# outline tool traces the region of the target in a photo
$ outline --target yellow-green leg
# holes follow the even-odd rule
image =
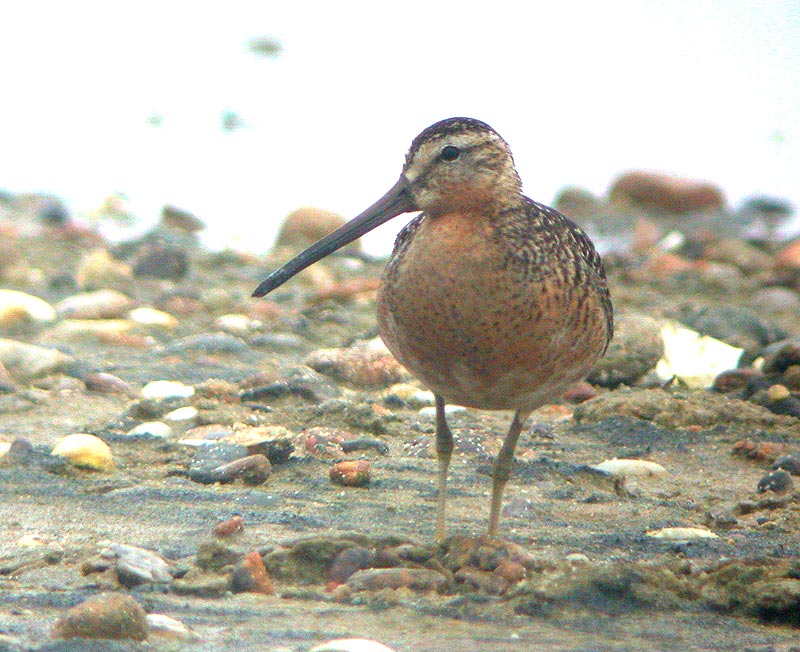
[[[518,439],[525,422],[530,414],[530,411],[520,411],[515,412],[509,431],[501,448],[495,460],[493,468],[493,484],[488,532],[489,537],[496,537],[502,505],[502,500],[505,487],[511,475],[513,466],[514,454]]]
[[[453,437],[446,421],[444,400],[440,395],[435,395],[436,415],[436,448],[438,463],[438,488],[436,534],[436,540],[441,541],[445,538],[446,532],[445,518],[446,502],[446,492],[449,467],[454,446]]]

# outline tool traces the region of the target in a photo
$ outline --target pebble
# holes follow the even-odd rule
[[[782,469],[794,476],[800,476],[800,458],[796,455],[783,455],[776,459],[772,467],[774,469]]]
[[[118,577],[121,584],[129,588],[147,583],[166,584],[170,583],[173,579],[169,564],[155,552],[135,546],[123,544],[113,544],[101,551],[100,555],[104,560],[114,561]]]
[[[194,395],[195,391],[194,387],[175,381],[161,380],[148,382],[142,389],[142,397],[153,399],[163,399],[188,398]]]
[[[748,301],[748,305],[753,311],[764,313],[800,313],[800,296],[794,291],[788,288],[782,287],[766,287],[758,290],[752,294]]]
[[[376,557],[375,552],[360,546],[355,546],[341,551],[335,558],[332,563],[328,574],[329,582],[329,588],[346,582],[356,571],[370,568],[375,562]]]
[[[82,379],[88,391],[97,392],[103,394],[123,394],[129,396],[135,395],[133,388],[126,382],[120,378],[112,374],[103,372],[92,372],[82,376]]]
[[[205,225],[202,220],[187,210],[166,204],[162,208],[160,226],[165,228],[170,229],[184,233],[197,233],[205,229]]]
[[[663,326],[661,331],[664,344],[664,355],[656,367],[656,374],[665,382],[677,378],[690,388],[706,388],[712,386],[716,377],[724,371],[736,368],[742,356],[743,349],[734,347],[710,336],[702,336],[697,332],[674,323],[668,323]]]
[[[668,527],[660,529],[646,532],[647,536],[658,539],[662,539],[670,541],[688,541],[698,539],[714,539],[720,537],[710,530],[692,527]]]
[[[444,410],[446,415],[456,414],[461,412],[465,412],[467,408],[463,406],[448,404],[446,404]],[[436,408],[432,406],[421,408],[418,412],[419,417],[436,418]]]
[[[147,327],[154,327],[164,329],[174,329],[180,322],[172,315],[164,311],[149,307],[139,307],[128,312],[127,318],[137,325]]]
[[[176,355],[191,351],[199,351],[205,353],[240,353],[248,350],[249,348],[246,342],[240,338],[226,333],[204,333],[193,335],[171,341],[163,347],[162,354],[167,355]]]
[[[290,395],[296,395],[314,403],[319,404],[331,399],[342,397],[342,391],[337,384],[325,376],[304,365],[290,368],[280,380],[259,387],[243,390],[240,395],[241,401],[257,401],[267,399],[284,397]]]
[[[394,384],[407,377],[408,373],[387,350],[376,350],[364,347],[352,347],[354,348],[324,349],[315,351],[305,359],[304,364],[321,373],[358,388],[365,389],[382,389]]]
[[[608,192],[609,197],[612,202],[626,206],[635,206],[658,211],[678,214],[713,211],[718,212],[724,210],[727,204],[723,191],[716,185],[710,182],[683,178],[655,171],[633,170],[621,174],[613,181]]]
[[[133,275],[129,265],[111,256],[105,248],[97,248],[87,253],[78,264],[75,275],[78,286],[83,290],[89,291],[108,288],[124,291],[130,288]]]
[[[700,307],[693,305],[684,305],[674,311],[673,316],[681,323],[705,336],[709,336],[735,347],[746,349],[752,349],[787,339],[786,331],[747,309],[739,306],[728,306]]]
[[[301,207],[287,214],[282,223],[275,242],[275,249],[287,249],[287,253],[301,250],[324,237],[346,222],[345,218],[338,214],[328,210],[314,207]],[[350,251],[360,250],[359,240],[348,247]]]
[[[201,484],[228,483],[239,479],[243,480],[246,484],[255,485],[265,482],[271,471],[271,465],[266,456],[260,454],[250,455],[246,447],[232,444],[217,444],[199,448],[190,465],[189,472],[190,479]]]
[[[335,639],[314,647],[308,652],[395,652],[394,650],[381,643],[372,640],[356,638],[348,639]]]
[[[110,448],[102,439],[91,434],[75,433],[60,439],[53,448],[51,455],[65,459],[78,468],[100,471],[111,471],[115,469],[115,465]]]
[[[408,406],[412,408],[417,408],[435,405],[435,398],[433,392],[427,390],[423,390],[413,384],[405,383],[399,383],[391,386],[382,395],[385,403],[390,406],[395,405]]]
[[[366,569],[357,571],[348,578],[347,585],[354,591],[379,591],[385,589],[392,589],[407,588],[417,592],[442,591],[448,586],[448,580],[445,575],[437,571],[426,569],[402,568],[389,568],[385,569]]]
[[[757,487],[758,493],[764,493],[768,491],[775,493],[786,493],[790,491],[794,488],[794,482],[789,472],[781,468],[771,472],[759,480]]]
[[[256,550],[244,556],[235,564],[231,577],[231,590],[235,593],[247,592],[260,593],[270,595],[274,595],[275,591],[260,554]]]
[[[171,437],[173,433],[172,429],[168,424],[158,421],[148,421],[140,424],[129,430],[126,434],[127,437],[140,438],[164,439]]]
[[[90,337],[101,339],[119,338],[131,332],[136,325],[128,319],[104,319],[100,320],[88,319],[65,319],[57,324],[49,333],[50,338],[59,341],[79,341]]]
[[[180,280],[189,272],[190,264],[187,252],[180,246],[168,244],[162,241],[145,243],[136,254],[132,266],[133,274],[138,277],[146,277],[176,281]]]
[[[259,331],[263,326],[263,322],[252,318],[244,314],[228,314],[218,317],[214,322],[214,326],[221,331],[238,336],[245,336],[255,331]]]
[[[146,618],[149,629],[149,635],[152,637],[181,640],[190,640],[197,637],[185,624],[180,621],[163,614],[147,614]]]
[[[637,459],[624,459],[614,458],[600,463],[593,467],[614,475],[624,477],[662,477],[667,475],[667,470],[661,465],[655,462]]]
[[[135,599],[129,596],[120,594],[102,594],[90,598],[70,610],[56,621],[52,631],[52,637],[63,639],[77,638],[94,639],[128,639],[143,641],[148,637],[149,629],[145,611]]]
[[[239,424],[231,434],[225,438],[225,442],[246,447],[250,454],[261,454],[267,457],[272,465],[276,465],[286,463],[294,450],[293,433],[281,425],[273,425],[250,427]]]
[[[190,421],[196,419],[199,415],[199,411],[193,406],[184,406],[171,411],[164,415],[164,419],[170,421]]]
[[[26,321],[41,324],[46,324],[54,321],[57,316],[56,310],[48,303],[42,299],[23,292],[6,289],[0,289],[0,326],[7,328]]]
[[[62,319],[112,319],[125,317],[134,305],[134,301],[124,294],[116,290],[108,289],[96,290],[98,291],[86,292],[70,296],[57,303],[55,307],[58,317]]]
[[[0,362],[12,377],[21,381],[25,381],[62,371],[75,360],[72,357],[56,349],[29,344],[10,339],[0,339]]]
[[[348,460],[334,464],[329,473],[330,480],[334,483],[344,486],[363,487],[369,484],[371,480],[371,464],[366,460]]]
[[[655,367],[664,354],[664,341],[662,337],[660,322],[646,315],[639,313],[623,313],[615,316],[614,336],[604,356],[595,366],[587,378],[590,383],[612,388],[624,384],[631,385]]]
[[[230,518],[215,525],[212,531],[213,536],[220,538],[224,538],[229,537],[244,530],[243,516],[236,514]]]

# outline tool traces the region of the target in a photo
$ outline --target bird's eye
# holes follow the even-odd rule
[[[455,146],[449,145],[443,148],[440,153],[439,157],[441,160],[450,162],[455,160],[459,157],[461,153],[461,149]]]

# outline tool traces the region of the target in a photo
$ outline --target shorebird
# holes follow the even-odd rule
[[[377,296],[379,334],[392,354],[435,395],[436,412],[436,447],[438,463],[437,541],[444,539],[447,477],[454,444],[445,413],[445,401],[479,409],[515,411],[510,428],[494,462],[488,535],[496,538],[504,490],[512,471],[515,448],[526,419],[534,409],[554,400],[588,372],[605,351],[613,333],[613,313],[603,265],[589,237],[564,215],[525,196],[507,143],[489,125],[471,118],[451,118],[433,124],[414,138],[398,181],[384,196],[358,216],[313,245],[267,277],[252,294],[261,298],[313,263],[401,213],[422,211],[399,232]]]

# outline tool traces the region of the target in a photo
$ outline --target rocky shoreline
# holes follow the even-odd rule
[[[296,284],[260,301],[248,296],[262,275],[330,222],[303,215],[268,258],[205,250],[196,242],[192,217],[173,211],[146,237],[116,245],[69,221],[5,215],[0,253],[0,505],[6,526],[0,534],[0,650],[306,650],[330,638],[364,637],[400,650],[503,649],[616,650],[792,650],[800,620],[800,495],[793,480],[800,471],[800,325],[800,268],[795,243],[706,231],[700,218],[667,242],[673,223],[653,208],[613,209],[637,225],[634,242],[605,256],[619,327],[607,359],[563,403],[538,410],[522,437],[503,515],[503,541],[484,540],[490,465],[507,428],[509,415],[451,408],[456,450],[452,473],[449,540],[433,544],[436,465],[432,449],[432,397],[382,348],[375,329],[374,302],[381,265],[354,249],[303,272]],[[609,206],[566,195],[561,209],[592,213],[600,230]]]

